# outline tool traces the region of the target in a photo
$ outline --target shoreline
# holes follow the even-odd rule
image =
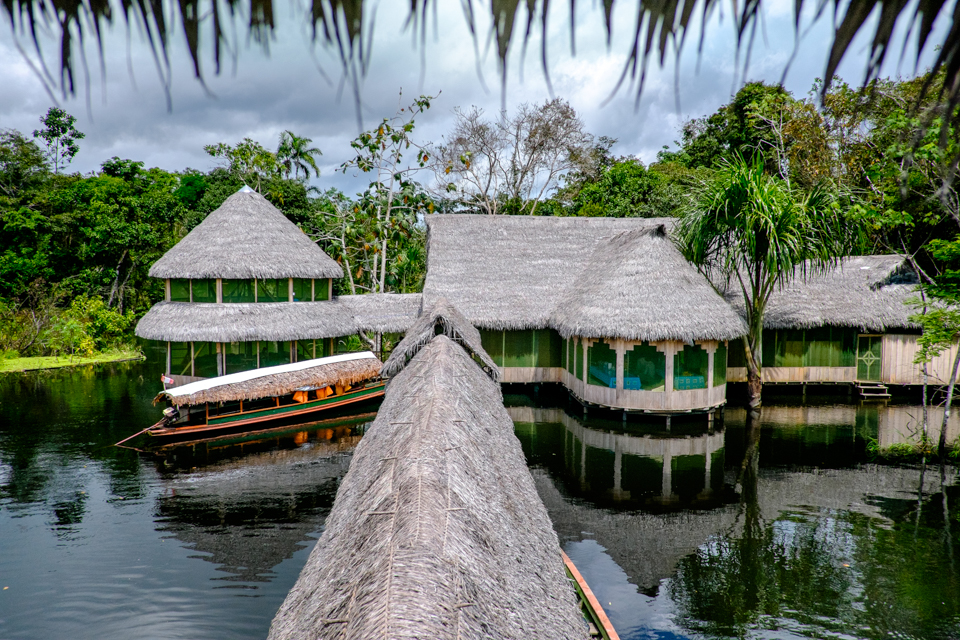
[[[21,373],[89,365],[123,362],[141,360],[145,358],[143,354],[136,351],[123,351],[87,357],[75,357],[41,356],[0,360],[0,374],[11,373]]]

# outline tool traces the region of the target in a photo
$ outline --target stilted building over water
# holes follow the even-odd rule
[[[484,347],[502,369],[504,382],[560,382],[583,402],[614,408],[661,413],[709,410],[725,403],[727,341],[744,335],[746,328],[742,320],[700,273],[681,256],[668,237],[664,219],[610,219],[462,215],[428,216],[428,269],[424,290],[425,305],[444,295],[480,330]]]
[[[333,296],[333,279],[344,276],[341,267],[261,195],[245,187],[222,204],[151,267],[150,275],[165,280],[165,300],[154,306],[138,323],[136,334],[143,338],[167,343],[166,371],[177,383],[333,355],[335,338],[362,331],[387,332],[404,331],[419,313],[420,295]]]

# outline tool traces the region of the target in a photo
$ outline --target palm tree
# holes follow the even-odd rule
[[[298,136],[288,130],[281,133],[279,145],[277,151],[277,160],[283,174],[289,179],[293,173],[294,178],[298,179],[302,169],[304,180],[308,179],[312,168],[317,178],[321,174],[313,156],[319,156],[323,154],[319,148],[309,147],[312,139]]]
[[[759,407],[761,398],[761,371],[760,348],[765,310],[771,294],[794,278],[822,271],[834,265],[856,245],[859,235],[856,225],[848,224],[831,204],[831,197],[825,190],[817,189],[805,195],[790,190],[782,180],[763,173],[763,159],[759,155],[750,163],[739,157],[724,165],[716,178],[706,184],[693,203],[683,214],[677,228],[677,242],[682,253],[719,287],[743,296],[748,332],[743,341],[748,373],[748,389],[751,407]]]

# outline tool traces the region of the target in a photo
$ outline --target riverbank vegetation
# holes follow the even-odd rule
[[[11,130],[0,132],[0,352],[22,356],[86,356],[131,345],[135,323],[163,294],[162,283],[147,276],[151,264],[245,183],[260,192],[344,266],[347,276],[336,283],[336,294],[421,290],[427,256],[422,215],[437,212],[568,216],[679,217],[690,211],[739,162],[789,210],[799,211],[816,197],[823,211],[845,235],[852,253],[905,253],[930,285],[922,297],[956,287],[955,246],[960,216],[950,160],[957,156],[957,136],[939,137],[943,117],[934,99],[943,83],[943,74],[906,80],[880,80],[861,90],[836,80],[820,99],[820,84],[800,98],[778,86],[750,82],[714,113],[684,123],[674,148],[665,148],[650,165],[631,155],[614,155],[615,138],[592,136],[574,109],[560,98],[490,117],[475,109],[458,109],[453,131],[439,145],[420,139],[415,126],[438,97],[420,97],[352,142],[356,155],[342,163],[341,170],[372,176],[369,187],[354,196],[314,186],[321,152],[308,139],[286,130],[274,148],[250,139],[204,147],[218,165],[208,171],[151,169],[135,159],[110,158],[89,175],[66,172],[83,139],[69,114],[51,108],[34,136]]]

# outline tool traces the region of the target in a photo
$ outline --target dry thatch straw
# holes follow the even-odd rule
[[[423,347],[393,381],[375,421],[358,446],[321,537],[271,626],[269,640],[320,639],[425,638],[440,640],[494,638],[587,639],[586,627],[561,561],[558,540],[536,491],[497,385],[474,362],[462,348],[442,334]]]
[[[409,294],[387,293],[385,294],[370,294],[339,296],[336,300],[347,309],[355,319],[357,326],[357,330],[379,333],[404,333],[416,320],[421,310],[421,293]]]
[[[381,368],[381,362],[371,352],[362,352],[252,370],[199,381],[164,391],[158,394],[155,401],[166,400],[177,406],[255,399],[285,395],[304,387],[320,388],[337,384],[354,384],[377,377]]]
[[[238,279],[265,278],[339,278],[343,276],[342,268],[263,196],[246,187],[230,197],[154,264],[149,271],[150,276],[160,278],[215,278]]]
[[[624,232],[597,245],[592,255],[582,267],[582,272],[561,299],[549,323],[563,336],[598,336],[640,341],[678,340],[688,342],[698,339],[726,340],[740,337],[746,333],[746,324],[714,289],[710,282],[683,257],[671,241],[664,225]]]
[[[153,306],[136,326],[136,335],[144,339],[181,342],[239,342],[261,340],[277,340],[282,341],[334,337],[353,334],[358,331],[357,321],[347,306],[334,300],[318,302],[241,303],[212,303],[160,302]]]
[[[915,292],[916,276],[902,255],[844,257],[839,265],[820,274],[807,273],[806,278],[799,272],[787,286],[771,295],[764,317],[764,327],[770,329],[814,328],[824,326],[854,327],[862,330],[882,332],[891,329],[915,328],[908,318],[915,311],[904,302],[919,295]],[[745,303],[737,282],[724,283],[727,292],[726,299],[742,314]]]
[[[428,231],[428,268],[424,286],[424,307],[443,295],[477,328],[509,330],[547,328],[565,292],[576,285],[585,261],[589,259],[600,244],[619,233],[660,224],[673,225],[673,219],[653,218],[596,218],[460,215],[426,215]]]
[[[404,338],[394,349],[390,357],[384,365],[382,372],[383,377],[393,377],[428,343],[438,334],[444,334],[459,344],[469,353],[476,358],[487,373],[497,383],[500,379],[500,370],[482,347],[480,333],[444,298],[440,298],[429,311],[423,313],[417,321],[408,329]]]

